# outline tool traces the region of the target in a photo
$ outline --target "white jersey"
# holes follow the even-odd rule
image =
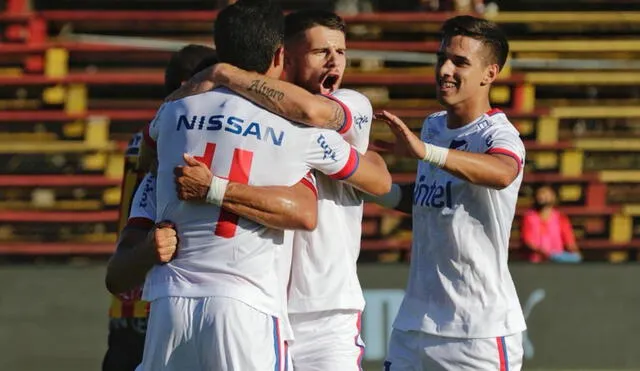
[[[288,309],[290,313],[303,313],[342,309],[352,309],[362,311],[365,303],[357,274],[357,261],[360,250],[363,203],[358,190],[343,182],[337,182],[319,173],[317,177],[318,195],[318,225],[314,231],[295,231]],[[346,121],[339,132],[361,153],[366,152],[369,141],[370,126],[372,121],[372,108],[370,102],[364,95],[352,90],[341,89],[336,91],[329,97],[339,102],[344,109]]]
[[[183,153],[189,153],[210,166],[215,175],[228,178],[232,181],[258,186],[280,185],[290,186],[298,182],[314,167],[338,179],[348,178],[358,167],[358,153],[335,132],[296,125],[259,107],[225,88],[219,88],[210,92],[185,98],[174,102],[165,103],[150,126],[147,138],[157,141],[158,162],[157,207],[156,221],[169,220],[175,223],[180,243],[177,257],[168,264],[155,266],[147,277],[144,292],[146,300],[167,296],[200,297],[211,296],[231,297],[268,314],[281,317],[283,311],[277,269],[278,257],[287,246],[284,231],[273,229],[239,217],[212,205],[180,201],[177,197],[173,172],[175,167],[184,164]]]
[[[156,177],[150,173],[147,173],[143,178],[135,192],[131,203],[131,207],[129,215],[129,220],[128,224],[135,224],[135,220],[147,220],[155,222],[156,216]]]
[[[134,195],[128,224],[137,224],[148,225],[148,221],[155,222],[156,218],[156,177],[149,173],[144,177]],[[287,294],[286,294],[291,265],[293,231],[285,231],[285,244],[289,248],[283,248],[281,253],[278,257],[277,263],[280,285],[280,294],[283,303],[282,307],[286,309]],[[293,340],[293,334],[287,316],[283,314],[281,318],[281,335],[283,340]],[[303,183],[317,193],[314,177],[310,173],[303,179]],[[286,313],[285,309],[282,313]]]
[[[407,331],[414,330],[441,336],[464,338],[498,337],[518,333],[527,328],[507,263],[510,232],[522,177],[525,149],[518,132],[500,110],[492,110],[468,125],[452,130],[447,128],[447,113],[442,112],[431,115],[424,122],[421,137],[423,141],[439,146],[475,153],[498,153],[514,157],[520,168],[517,177],[508,187],[498,190],[471,184],[425,162],[419,162],[413,200],[413,239],[410,275],[405,297],[393,326],[397,329]]]

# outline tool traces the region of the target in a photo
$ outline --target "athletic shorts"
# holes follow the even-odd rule
[[[416,331],[402,331],[393,329],[390,340],[388,356],[384,364],[384,371],[438,371],[442,370],[455,371],[474,371],[478,370],[489,371],[520,371],[522,364],[523,353],[522,340],[522,333],[493,338],[477,338],[471,339],[442,337]]]
[[[212,371],[283,371],[287,369],[286,347],[280,336],[279,320],[240,301],[224,297],[185,298],[181,297],[166,297],[152,301],[142,363],[136,371]]]
[[[294,335],[294,340],[289,349],[295,371],[362,371],[361,363],[364,352],[364,344],[360,336],[361,324],[361,312],[350,310],[337,310],[300,314],[290,314],[289,317]]]

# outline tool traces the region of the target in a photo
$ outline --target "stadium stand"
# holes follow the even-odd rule
[[[124,143],[152,117],[162,98],[162,72],[172,50],[191,42],[209,43],[215,12],[198,1],[154,0],[153,11],[147,11],[149,1],[84,0],[50,1],[8,0],[0,11],[0,51],[5,57],[0,64],[0,191],[0,254],[105,254],[113,251]],[[635,261],[640,247],[640,67],[636,63],[640,54],[637,31],[640,26],[640,12],[616,12],[594,5],[589,12],[576,12],[563,2],[555,2],[551,12],[504,11],[490,17],[506,29],[513,45],[510,62],[492,91],[492,103],[505,111],[520,131],[528,151],[518,216],[530,204],[534,186],[548,182],[558,189],[562,210],[570,216],[586,260]],[[355,87],[370,97],[376,109],[386,109],[398,114],[417,132],[424,117],[438,108],[433,88],[433,67],[424,64],[438,47],[436,31],[450,13],[413,13],[345,14],[349,27],[349,47],[352,59],[345,80],[346,87]],[[363,226],[363,259],[404,259],[409,257],[411,226],[410,216],[367,204]],[[411,182],[415,163],[385,156],[397,182]],[[384,125],[374,125],[372,132],[375,138],[390,138]],[[309,6],[306,1],[282,1],[287,10]],[[513,231],[512,246],[516,252],[520,245],[517,219]],[[330,1],[318,1],[313,4],[329,6]]]

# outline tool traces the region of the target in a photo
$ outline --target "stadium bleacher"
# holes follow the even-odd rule
[[[44,1],[8,0],[0,13],[0,52],[5,56],[0,65],[0,166],[0,254],[107,254],[114,248],[124,143],[152,117],[162,98],[162,67],[180,43],[209,43],[216,10],[204,8],[199,1],[155,0],[153,11],[145,10],[145,1]],[[522,134],[528,153],[518,215],[530,205],[534,186],[549,182],[558,188],[561,207],[570,217],[586,260],[635,261],[640,244],[640,71],[633,63],[640,55],[640,40],[635,36],[640,25],[640,13],[599,10],[591,12],[500,12],[490,17],[507,29],[512,45],[511,62],[496,84],[491,97],[495,106],[505,110]],[[356,55],[346,72],[345,87],[355,87],[370,97],[376,110],[383,108],[399,114],[417,132],[425,115],[438,110],[434,89],[433,68],[414,59],[435,51],[438,45],[436,30],[449,13],[374,13],[344,16],[349,25],[349,48]],[[407,259],[411,236],[410,216],[367,204],[363,226],[363,249],[368,260],[392,255],[397,259]],[[397,182],[411,182],[416,163],[385,156]],[[390,133],[383,125],[373,125],[374,138],[388,138]],[[512,246],[516,252],[520,245],[517,219],[513,231]],[[286,9],[296,9],[307,4],[302,1],[285,1]],[[154,38],[154,42],[132,39],[125,45],[120,37]]]

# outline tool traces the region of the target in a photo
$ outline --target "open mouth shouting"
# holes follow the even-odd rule
[[[335,72],[328,72],[321,77],[320,84],[320,90],[321,94],[329,94],[336,90],[339,80],[340,75]]]

